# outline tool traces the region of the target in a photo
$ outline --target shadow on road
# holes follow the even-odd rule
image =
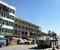
[[[37,47],[32,47],[28,49],[35,49],[33,50],[38,49],[46,49],[48,48]]]

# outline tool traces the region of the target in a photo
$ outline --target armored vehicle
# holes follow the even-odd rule
[[[46,48],[47,47],[52,47],[52,43],[51,43],[53,39],[54,38],[52,38],[49,36],[41,36],[43,37],[38,38],[36,42],[38,47]]]

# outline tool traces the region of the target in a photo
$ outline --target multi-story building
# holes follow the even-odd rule
[[[39,36],[40,30],[39,29],[40,27],[36,25],[24,20],[19,18],[15,17],[14,28],[14,35],[16,36],[25,37],[23,36],[28,37],[33,37],[36,36],[34,37]]]
[[[36,25],[22,19],[15,17],[15,7],[9,5],[1,1],[0,2],[0,35],[7,36],[11,36],[22,37],[26,36],[24,37],[30,37],[39,36],[40,34],[39,35],[40,31],[39,29],[40,27]]]
[[[9,5],[1,1],[0,2],[0,35],[8,36],[12,36],[13,32],[13,26],[15,13],[15,7]]]

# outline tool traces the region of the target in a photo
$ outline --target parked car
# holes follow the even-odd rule
[[[10,45],[14,45],[18,44],[18,42],[19,38],[15,37],[10,37],[9,39],[9,43]]]
[[[26,40],[27,39],[23,39],[21,38],[16,42],[19,44],[24,44]]]
[[[5,36],[0,36],[0,47],[7,46],[8,44],[7,45],[8,41],[7,38],[3,37]]]
[[[33,42],[33,38],[28,38],[25,42],[25,44],[32,44]]]

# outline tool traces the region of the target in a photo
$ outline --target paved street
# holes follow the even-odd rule
[[[0,49],[0,50],[52,50],[52,48],[44,49],[38,49],[37,46],[38,45],[18,45],[16,46],[9,46],[1,48]],[[60,50],[60,49],[56,49],[56,50]]]
[[[15,46],[11,46],[0,48],[0,50],[31,50],[28,48],[36,47],[38,45],[19,45]]]

